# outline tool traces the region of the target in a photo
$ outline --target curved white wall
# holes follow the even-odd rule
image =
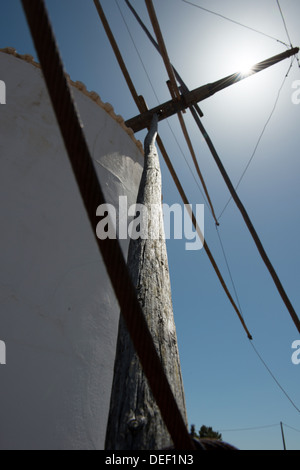
[[[77,189],[39,68],[12,55],[0,53],[0,79],[6,83],[6,105],[0,105],[0,192],[1,228],[0,277],[0,339],[6,343],[7,365],[0,366],[0,449],[103,449],[113,370],[119,311]],[[135,203],[142,170],[143,155],[134,141],[108,112],[84,93],[73,86],[75,96],[98,173],[109,203],[117,205],[119,195],[127,195],[129,204]]]

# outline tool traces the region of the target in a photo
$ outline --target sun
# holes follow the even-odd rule
[[[239,68],[238,72],[241,76],[246,77],[251,75],[254,71],[254,62],[247,58],[243,58],[239,63]]]
[[[227,57],[227,62],[233,72],[238,74],[243,78],[250,76],[255,72],[255,65],[260,61],[258,60],[261,55],[258,51],[257,47],[254,45],[250,46],[243,43],[238,44],[233,48],[229,57]]]

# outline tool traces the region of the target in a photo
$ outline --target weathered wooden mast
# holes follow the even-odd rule
[[[187,424],[184,393],[173,313],[170,282],[161,203],[161,173],[158,155],[155,145],[157,130],[158,116],[154,115],[150,131],[145,140],[145,164],[139,191],[137,203],[143,205],[147,208],[149,216],[147,220],[148,227],[148,239],[131,240],[129,249],[128,266],[148,323],[154,342],[175,397],[184,419]],[[161,449],[170,445],[171,441],[151,392],[128,334],[121,315],[119,329],[112,394],[106,441],[106,449],[115,450],[150,450]]]

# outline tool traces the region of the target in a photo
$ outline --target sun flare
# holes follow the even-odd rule
[[[247,76],[252,74],[253,72],[254,62],[246,59],[241,61],[239,65],[239,73],[243,76]]]

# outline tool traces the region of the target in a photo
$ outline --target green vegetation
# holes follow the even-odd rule
[[[200,428],[199,432],[197,434],[195,425],[191,425],[191,429],[190,433],[193,438],[206,439],[213,439],[217,440],[222,441],[222,434],[219,433],[213,430],[212,427],[208,427],[204,425]]]

